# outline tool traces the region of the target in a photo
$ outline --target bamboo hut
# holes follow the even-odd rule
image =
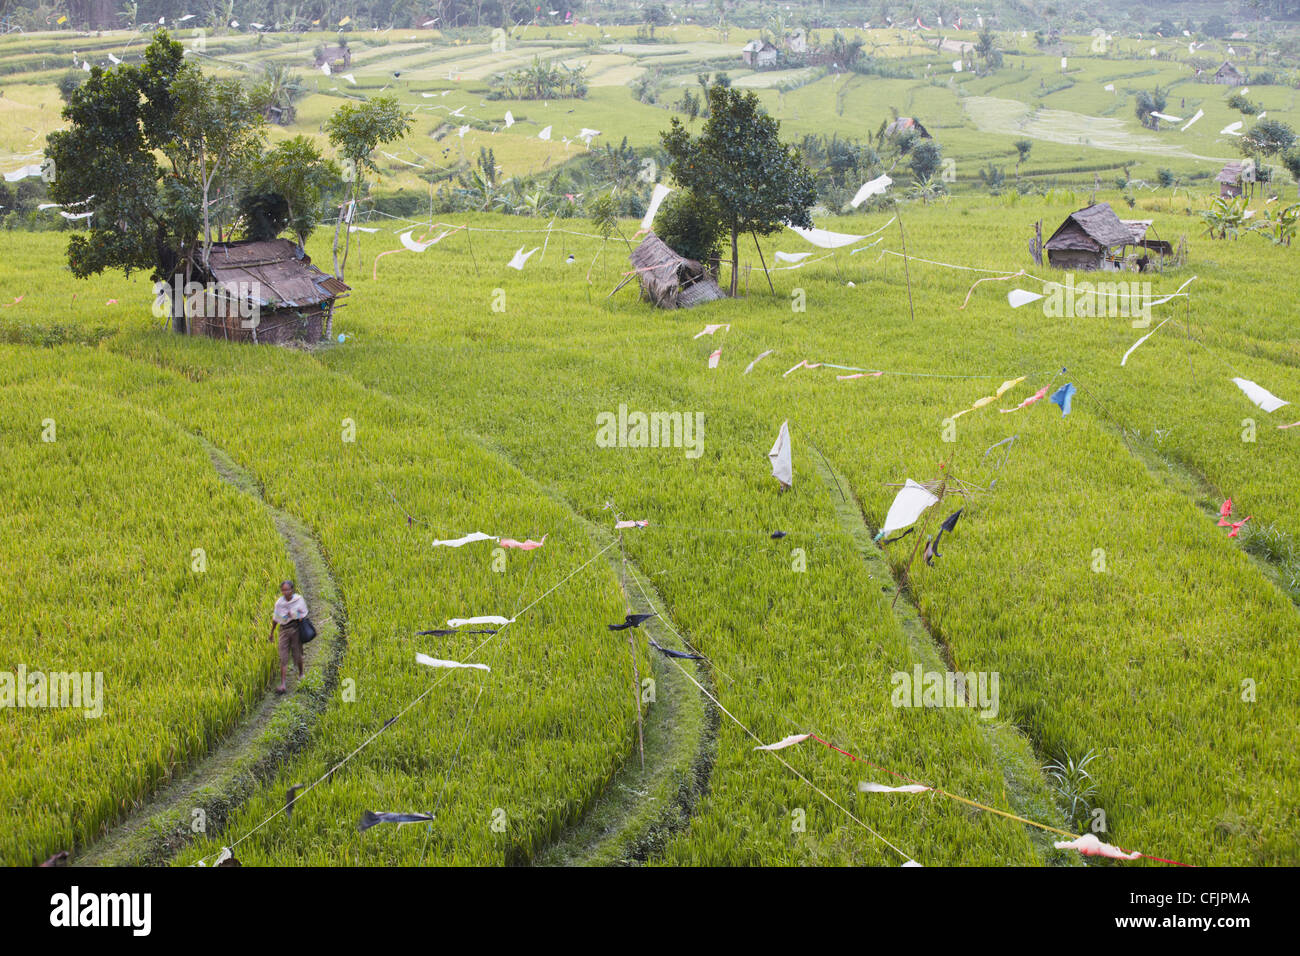
[[[1241,86],[1246,83],[1246,76],[1229,61],[1225,61],[1215,72],[1213,82],[1220,85]]]
[[[315,267],[300,246],[285,237],[271,240],[234,242],[212,245],[206,275],[200,268],[193,278],[204,288],[186,296],[185,307],[191,333],[225,340],[277,344],[295,341],[311,344],[321,341],[326,318],[336,305],[336,300],[351,290],[345,283]]]
[[[726,297],[714,278],[700,262],[680,256],[651,231],[632,252],[629,257],[641,286],[642,298],[662,308],[692,307],[701,303],[713,301]]]
[[[1102,202],[1072,213],[1044,244],[1049,264],[1055,268],[1087,270],[1114,270],[1119,268],[1124,247],[1132,242],[1132,232],[1117,216],[1108,203]]]
[[[1220,185],[1220,196],[1224,198],[1235,198],[1244,194],[1247,186],[1252,186],[1256,178],[1253,160],[1248,160],[1231,161],[1226,164],[1216,176],[1216,180]]]

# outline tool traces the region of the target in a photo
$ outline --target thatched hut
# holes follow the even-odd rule
[[[1254,183],[1256,178],[1253,160],[1229,161],[1216,176],[1216,180],[1220,185],[1220,196],[1226,198],[1233,198],[1241,196],[1245,191],[1245,187]]]
[[[779,51],[775,45],[766,40],[754,40],[742,47],[742,56],[744,63],[757,69],[775,66],[777,62]]]
[[[300,246],[286,238],[213,244],[206,274],[200,269],[193,278],[203,286],[202,291],[187,292],[185,308],[191,333],[228,340],[275,344],[298,341],[310,344],[321,340],[327,315],[336,307],[336,300],[351,290],[345,283],[315,267]]]
[[[1057,268],[1088,270],[1118,269],[1124,247],[1131,242],[1133,233],[1117,216],[1108,203],[1102,202],[1072,213],[1044,244],[1050,266]]]
[[[1213,83],[1221,85],[1240,86],[1246,84],[1246,76],[1229,61],[1225,61],[1216,71],[1213,78]]]
[[[327,45],[322,47],[314,59],[314,66],[319,69],[322,65],[328,65],[332,68],[350,68],[352,61],[351,49],[345,44],[339,45]]]
[[[724,294],[711,274],[700,262],[682,257],[651,231],[630,254],[630,260],[640,283],[643,298],[662,308],[688,307],[724,298]]]

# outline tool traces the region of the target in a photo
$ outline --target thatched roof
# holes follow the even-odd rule
[[[284,238],[262,241],[247,241],[213,245],[209,257],[211,278],[216,282],[244,289],[255,282],[259,296],[258,307],[272,310],[284,308],[312,308],[324,305],[351,289],[345,283],[313,266],[310,259],[296,243]]]
[[[1142,242],[1145,238],[1147,233],[1152,225],[1153,220],[1121,220],[1121,222],[1129,232],[1129,242],[1134,244]]]
[[[1247,169],[1247,165],[1249,161],[1229,161],[1224,166],[1216,176],[1216,182],[1235,185],[1241,181]]]
[[[1244,78],[1244,74],[1229,61],[1225,61],[1218,69],[1215,74],[1216,77],[1239,77]]]
[[[629,257],[641,285],[643,298],[663,308],[688,307],[725,297],[715,281],[700,262],[681,257],[651,231],[632,252]]]
[[[1117,216],[1108,203],[1103,202],[1088,207],[1071,214],[1043,246],[1047,249],[1071,249],[1093,251],[1102,251],[1131,242],[1131,232]]]

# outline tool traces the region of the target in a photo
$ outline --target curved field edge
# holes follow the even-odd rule
[[[628,756],[581,818],[529,861],[534,866],[599,866],[640,864],[653,860],[673,834],[688,826],[696,803],[709,787],[716,746],[717,714],[683,672],[658,653],[651,656],[654,701],[645,701],[643,765],[638,740],[631,740]],[[644,572],[635,579],[622,554],[608,553],[630,607],[640,606],[631,587],[645,588]],[[676,643],[658,617],[642,624],[640,630],[663,646],[674,647]],[[698,681],[708,681],[706,669],[693,661],[683,663]],[[663,607],[663,602],[651,587],[656,607]]]
[[[1005,782],[1002,809],[1009,809],[1017,815],[1058,829],[1066,829],[1070,826],[1056,802],[1042,771],[1042,761],[1028,737],[1012,724],[995,720],[981,720],[978,724]],[[841,497],[835,503],[836,513],[845,532],[851,536],[874,581],[896,581],[905,593],[907,589],[902,573],[895,575],[885,554],[875,543],[865,516],[848,480],[819,454],[815,466],[829,488],[834,488]],[[953,670],[951,653],[940,634],[934,632],[909,597],[903,598],[892,603],[901,630],[908,637],[913,653],[927,670],[940,673]],[[1053,843],[1059,836],[1039,828],[1026,825],[1025,832],[1043,862],[1053,865],[1079,865],[1078,855],[1054,849]],[[891,591],[888,585],[882,584],[882,591]]]
[[[291,570],[271,520],[263,510],[220,480],[199,444],[162,418],[70,380],[66,362],[73,353],[0,349],[0,367],[16,374],[0,394],[6,420],[0,457],[0,537],[10,540],[0,574],[6,663],[54,678],[87,673],[102,683],[98,712],[52,699],[41,709],[4,707],[0,715],[0,789],[5,807],[1,859],[25,866],[93,841],[179,771],[195,762],[242,720],[266,689],[272,665],[263,647],[246,638],[245,623],[260,617],[268,581]]]
[[[255,499],[268,511],[292,558],[300,593],[306,598],[319,634],[304,650],[305,677],[298,681],[290,664],[289,692],[280,696],[269,690],[255,708],[194,766],[171,779],[125,820],[73,856],[73,865],[161,865],[208,827],[219,831],[256,786],[271,777],[278,767],[306,744],[318,714],[325,708],[338,682],[338,668],[346,643],[346,607],[326,560],[309,528],[290,514],[267,503],[254,476],[208,440],[197,436],[222,479]]]

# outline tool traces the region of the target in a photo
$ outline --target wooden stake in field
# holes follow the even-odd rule
[[[628,628],[628,640],[632,666],[633,678],[632,690],[637,723],[639,757],[641,769],[644,770],[644,748],[643,721],[640,703],[640,689],[639,670],[636,659],[633,629]],[[619,531],[619,544],[622,563],[622,581],[627,582],[626,554],[623,548],[623,533]]]
[[[756,247],[769,285],[770,293],[775,294],[774,288],[759,242],[758,237],[756,232],[752,232]]]
[[[897,205],[896,199],[894,203],[895,214],[898,221],[904,261],[910,313],[914,323],[915,317],[912,290],[910,279],[910,271],[903,221]]]

